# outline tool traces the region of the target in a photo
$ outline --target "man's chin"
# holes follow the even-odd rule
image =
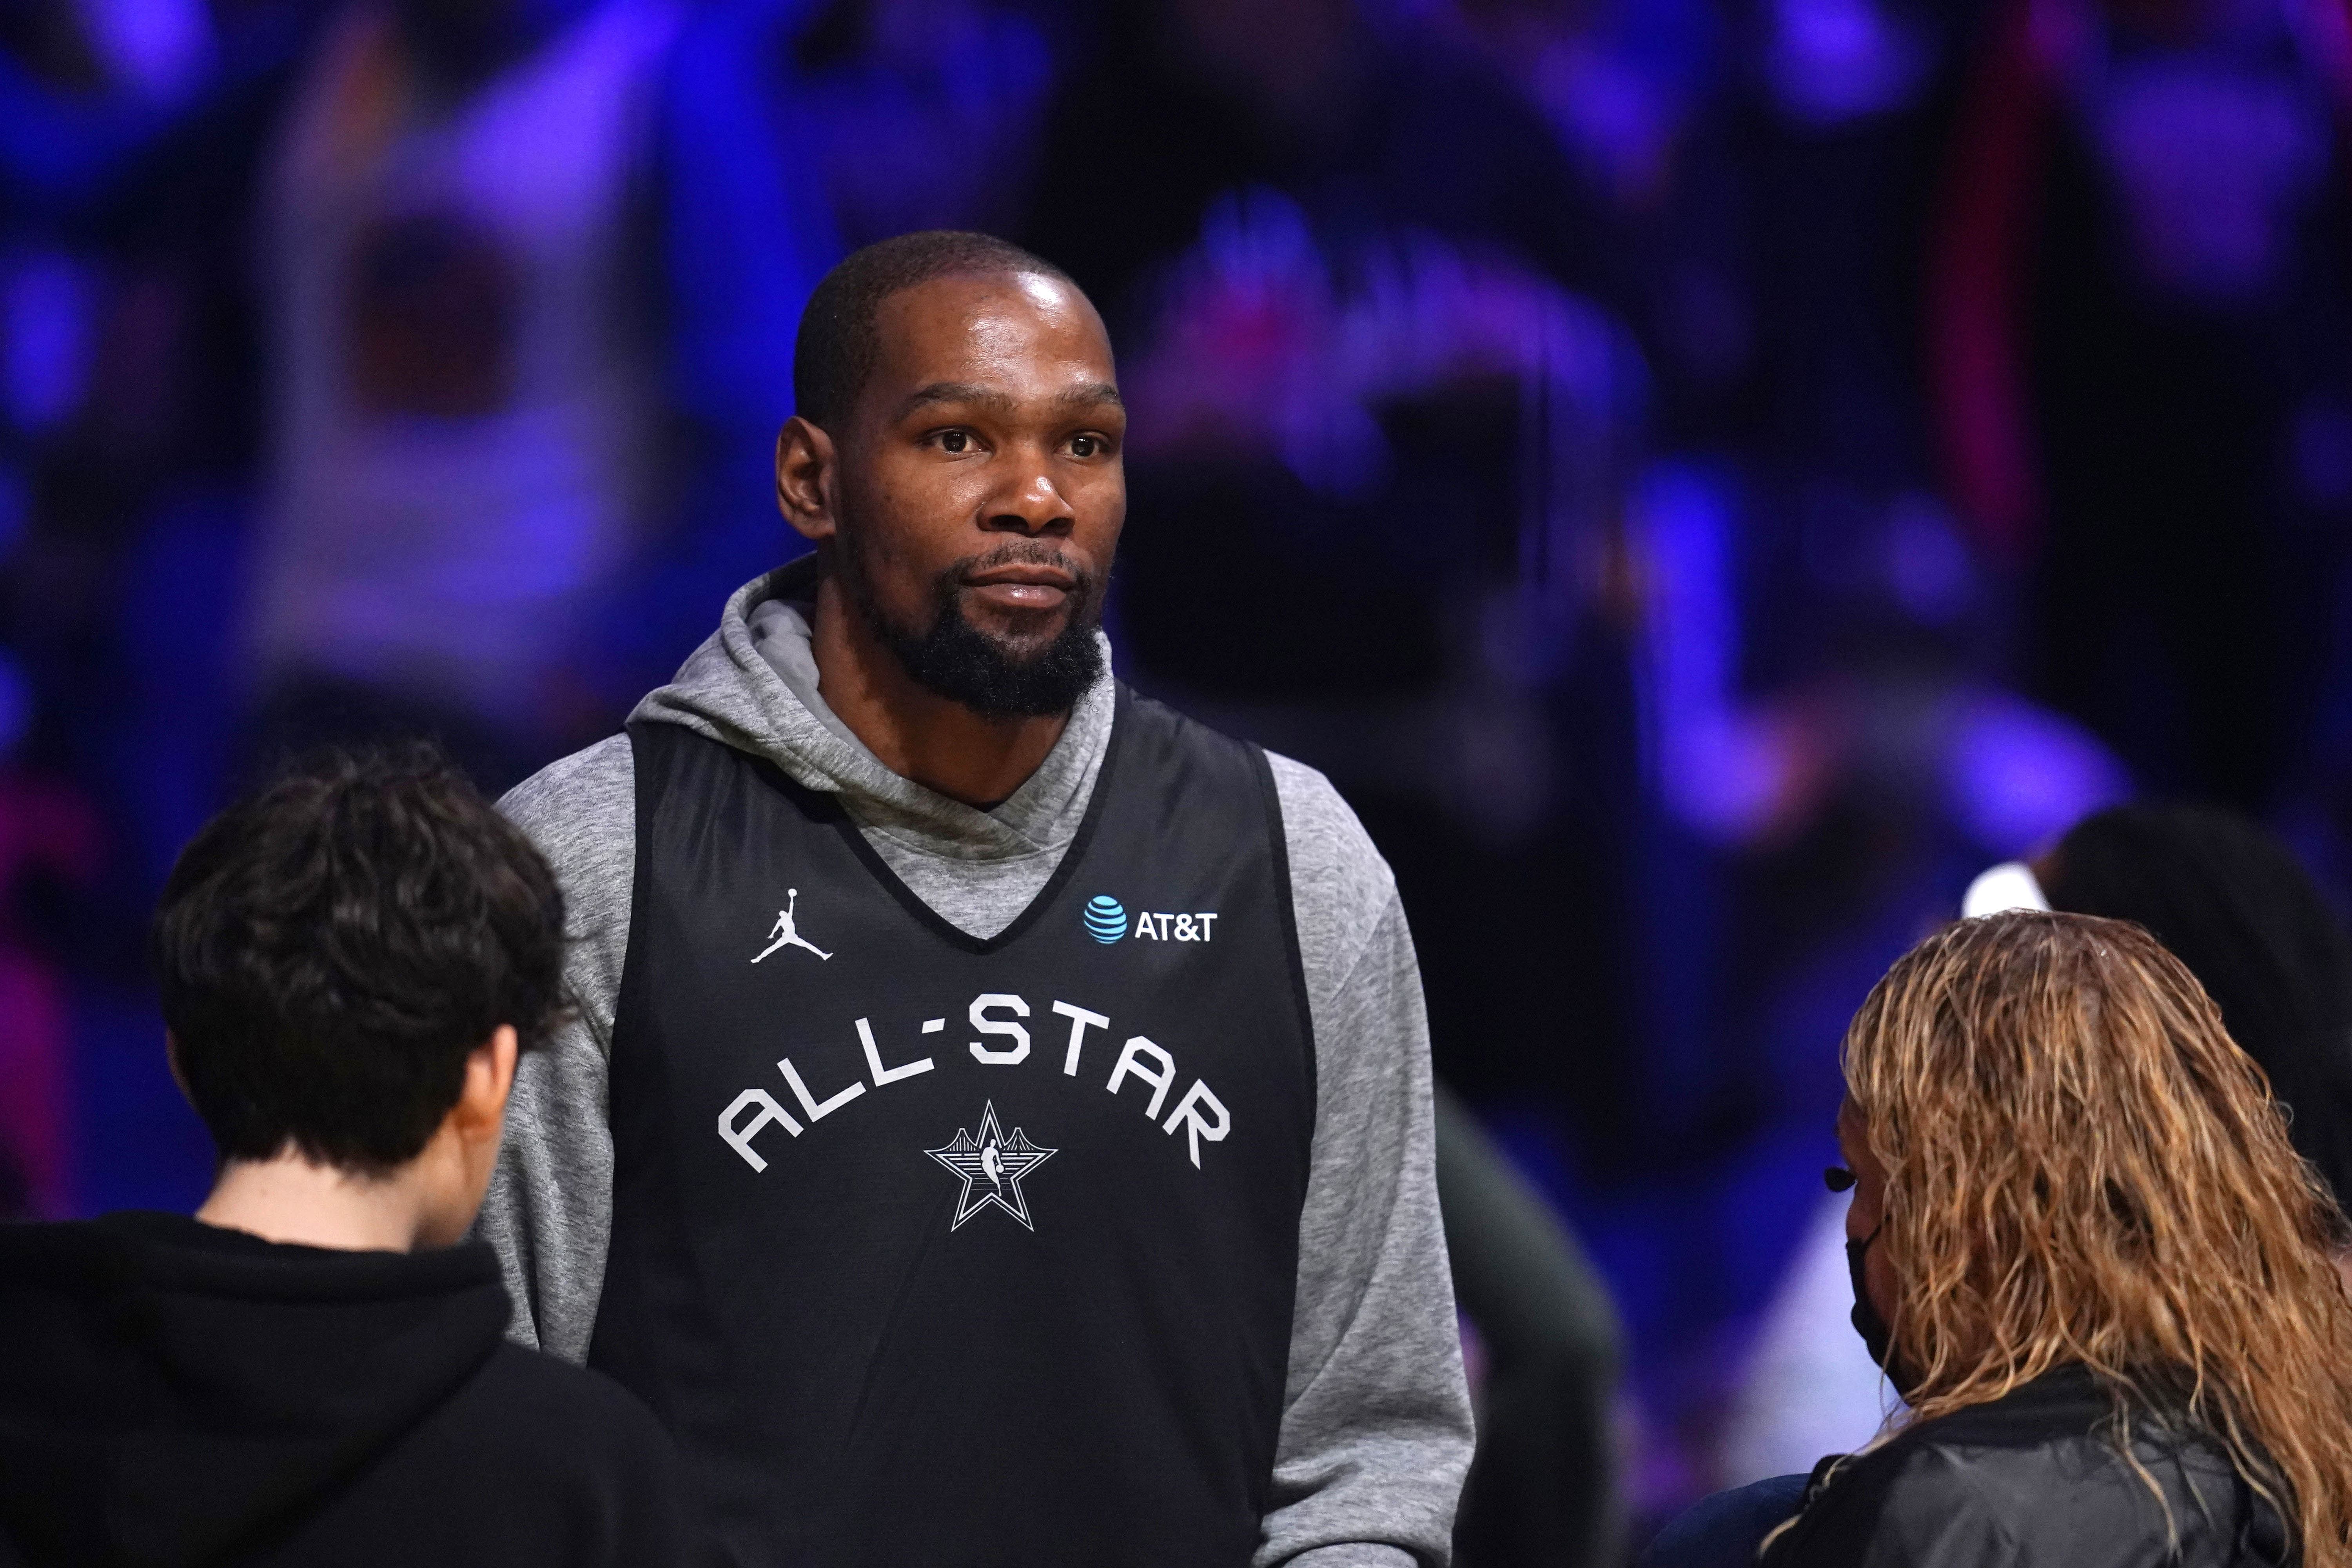
[[[1008,611],[944,585],[929,628],[919,635],[868,612],[867,620],[917,684],[990,719],[1040,717],[1067,710],[1101,673],[1102,661],[1091,611],[1096,600],[1083,587],[1051,610]]]
[[[1072,627],[1081,609],[1075,597],[1048,610],[1010,611],[961,597],[951,611],[966,634],[994,650],[1008,664],[1021,666],[1042,660],[1073,639]],[[1087,636],[1091,636],[1093,621],[1087,621]]]
[[[972,626],[976,640],[986,647],[1000,664],[1010,672],[1024,674],[1038,668],[1056,654],[1063,645],[1063,626],[1058,625],[1044,634],[1004,635],[983,626]]]
[[[1010,658],[1043,653],[1063,636],[1078,606],[1071,596],[1048,608],[1019,608],[1002,605],[967,592],[957,595],[951,612],[968,630],[1001,649]]]

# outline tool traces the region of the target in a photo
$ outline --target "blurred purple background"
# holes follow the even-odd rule
[[[1424,959],[1437,1064],[1594,1254],[1630,1332],[1626,1484],[1638,1518],[1782,1462],[1750,1418],[1772,1370],[1759,1336],[1821,1200],[1843,1023],[1874,978],[1990,863],[2032,850],[2091,806],[2136,794],[2210,798],[2267,818],[2338,889],[2352,863],[2352,655],[2344,609],[2352,471],[2352,10],[2330,0],[0,0],[0,1208],[54,1215],[196,1201],[210,1153],[168,1079],[142,965],[143,919],[178,845],[236,786],[294,745],[429,729],[494,789],[604,733],[710,629],[724,595],[798,548],[768,499],[800,302],[846,248],[916,226],[988,227],[1067,267],[1109,319],[1135,416],[1131,516],[1110,617],[1125,676],[1330,773],[1396,867]]]

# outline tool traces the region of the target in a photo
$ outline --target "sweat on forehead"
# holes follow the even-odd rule
[[[1065,271],[1020,247],[982,233],[937,230],[903,235],[866,246],[838,263],[818,284],[801,319],[794,352],[793,387],[797,414],[821,427],[835,428],[850,409],[878,359],[877,320],[882,301],[901,291],[946,276],[1036,274],[1076,288]]]

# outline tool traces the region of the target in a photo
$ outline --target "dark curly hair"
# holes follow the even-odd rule
[[[459,1096],[467,1057],[502,1025],[513,1026],[525,1050],[541,1044],[562,1015],[563,903],[553,872],[536,849],[438,751],[421,745],[366,755],[331,753],[305,763],[212,819],[184,849],[165,886],[153,925],[152,952],[181,1079],[225,1160],[272,1158],[289,1147],[314,1162],[379,1174],[415,1158]]]

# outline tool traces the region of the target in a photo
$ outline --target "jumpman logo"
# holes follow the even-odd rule
[[[789,889],[788,893],[788,907],[779,912],[777,922],[770,933],[772,941],[769,946],[750,962],[757,963],[786,946],[798,946],[814,954],[821,960],[829,960],[831,954],[819,949],[798,934],[793,911],[796,907],[797,889]]]

